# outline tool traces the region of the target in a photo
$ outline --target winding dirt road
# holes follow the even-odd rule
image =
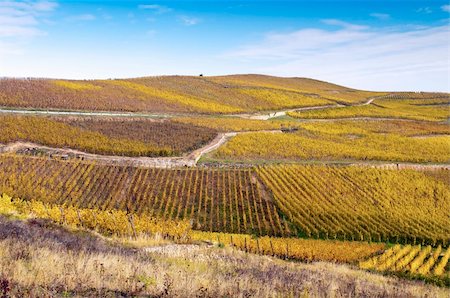
[[[281,133],[281,130],[261,130],[259,131],[235,132],[219,133],[211,142],[196,150],[182,156],[172,157],[134,157],[118,156],[94,154],[72,149],[64,148],[55,148],[27,142],[17,142],[4,145],[0,145],[0,154],[39,150],[44,152],[50,156],[55,156],[58,158],[73,158],[94,161],[107,164],[131,165],[135,166],[164,168],[185,167],[195,167],[202,156],[218,148],[227,142],[231,138],[239,134],[262,132]],[[67,116],[95,116],[118,117],[139,117],[168,118],[176,116],[180,116],[180,114],[161,114],[100,112],[68,111],[54,111],[0,108],[0,113],[9,114],[25,114]],[[300,111],[322,109],[333,107],[344,107],[347,105],[339,104],[316,106],[283,110],[267,114],[253,113],[255,114],[245,114],[227,115],[232,116],[250,119],[267,120],[282,116],[291,111]],[[426,169],[445,168],[450,170],[450,165],[431,165],[400,163],[401,164],[387,163],[376,164],[368,162],[359,162],[354,165],[363,165],[373,167],[395,168],[398,169],[403,168]],[[307,122],[312,121],[316,122],[342,120],[393,120],[389,118],[352,117],[354,118],[324,119],[298,119]],[[375,99],[383,97],[373,97],[362,103],[350,105],[348,106],[361,106],[370,105]],[[406,119],[396,119],[394,120],[417,121]]]
[[[216,149],[225,143],[231,138],[239,134],[252,133],[250,132],[237,132],[219,133],[211,142],[192,152],[179,157],[132,157],[94,154],[67,148],[56,148],[28,142],[16,142],[5,145],[0,145],[0,154],[37,151],[44,152],[48,155],[57,158],[67,158],[93,161],[104,164],[127,165],[145,167],[167,168],[184,167],[195,167],[200,159],[203,155]],[[283,133],[280,130],[264,130],[259,132]]]
[[[96,112],[92,111],[81,111],[59,110],[44,110],[34,109],[18,108],[0,107],[0,113],[5,114],[39,115],[60,116],[78,116],[111,117],[122,117],[145,118],[168,118],[182,116],[198,116],[197,114],[179,113],[147,113],[125,112],[101,111]],[[243,114],[231,114],[225,116],[261,120],[268,120],[277,117],[284,116],[287,112],[298,111],[302,111],[351,106],[362,106],[371,104],[376,99],[385,97],[384,95],[379,97],[373,97],[362,103],[345,105],[341,104],[335,104],[315,106],[294,108],[264,113],[259,112]]]

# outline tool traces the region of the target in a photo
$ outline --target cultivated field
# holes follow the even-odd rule
[[[138,156],[167,156],[180,155],[198,148],[212,140],[216,135],[216,130],[165,120],[135,120],[74,118],[67,119],[61,118],[51,118],[31,116],[0,115],[0,143],[29,142],[58,148],[65,147],[91,153],[113,155]]]
[[[282,134],[277,134],[258,132],[238,135],[216,151],[212,157],[219,160],[258,161],[272,160],[277,161],[304,161],[319,160],[323,161],[366,160],[377,161],[446,163],[450,161],[450,138],[448,125],[444,124],[420,123],[402,121],[386,121],[382,122],[368,121],[335,121],[333,122],[319,122],[293,123],[292,127],[298,126],[298,131]]]
[[[449,277],[448,262],[450,255],[450,248],[444,249],[440,246],[434,249],[430,246],[414,246],[408,245],[406,246],[396,245],[387,250],[382,254],[371,258],[365,261],[360,262],[360,267],[364,269],[368,269],[382,272],[386,271],[413,275],[433,277]]]
[[[103,210],[117,209],[164,218],[183,219],[192,220],[193,228],[208,231],[217,231],[266,235],[282,235],[289,234],[286,223],[281,220],[272,199],[258,179],[254,170],[248,169],[243,170],[233,169],[216,170],[212,169],[180,169],[176,170],[156,169],[146,169],[118,166],[98,166],[91,163],[51,161],[42,158],[0,157],[0,191],[16,197],[40,200],[44,202],[75,206],[81,208],[97,208]]]
[[[450,98],[448,95],[445,97],[427,99],[412,99],[408,98],[399,100],[397,99],[376,99],[369,105],[343,107],[327,108],[319,110],[300,111],[288,112],[288,115],[297,118],[307,119],[350,118],[360,117],[377,118],[411,119],[414,120],[439,121],[446,121],[450,116]]]
[[[287,89],[282,86],[275,85],[271,87],[264,86],[264,83],[249,86],[245,85],[229,86],[225,83],[216,82],[213,78],[170,76],[166,77],[150,77],[126,80],[106,80],[84,81],[49,80],[40,79],[28,80],[4,79],[0,80],[0,105],[21,107],[90,110],[139,111],[164,112],[229,113],[236,113],[249,111],[266,110],[329,104],[330,101],[317,94],[309,92],[316,89],[313,80],[306,80],[306,85],[312,85],[307,91],[292,89]],[[322,82],[318,88],[323,88],[328,85]],[[343,87],[335,86],[341,90],[352,90]],[[264,76],[255,80],[261,79],[265,80]]]
[[[281,166],[258,167],[257,171],[260,177],[273,192],[276,204],[299,229],[298,233],[308,237],[331,239],[346,239],[384,242],[419,243],[435,245],[439,244],[449,245],[450,223],[448,216],[450,210],[450,197],[449,184],[434,179],[423,172],[408,170],[384,170],[368,168],[350,167],[295,166]]]
[[[385,170],[360,167],[292,166],[276,166],[241,169],[145,169],[122,166],[102,166],[84,162],[70,162],[50,160],[42,158],[3,156],[0,165],[0,192],[29,200],[33,199],[54,204],[104,210],[114,209],[166,219],[191,220],[194,229],[212,232],[223,232],[286,236],[293,235],[313,238],[406,243],[417,243],[448,246],[450,223],[448,219],[450,194],[448,189],[449,183],[434,177],[449,175],[446,169],[439,175],[410,170]]]
[[[7,290],[19,296],[28,291],[36,296],[50,296],[64,292],[82,296],[166,296],[184,294],[188,296],[265,296],[293,297],[326,296],[337,291],[330,284],[325,292],[322,287],[327,278],[363,282],[350,291],[338,290],[342,296],[407,296],[418,293],[446,296],[448,290],[376,275],[380,273],[449,286],[450,226],[450,160],[449,93],[383,92],[362,91],[304,78],[281,78],[258,75],[234,75],[213,77],[168,76],[113,80],[0,79],[0,227],[0,280],[0,297]],[[25,108],[45,114],[45,109],[84,113],[77,115],[53,111],[53,115],[21,115]],[[312,286],[296,287],[300,280],[310,280]],[[333,270],[344,270],[346,278],[333,276]],[[300,264],[289,260],[304,262],[331,262],[335,264]],[[82,241],[80,250],[70,250],[78,244],[69,241]],[[65,282],[58,279],[58,270],[64,273]],[[47,262],[56,270],[44,270]],[[97,233],[86,241],[80,237]]]

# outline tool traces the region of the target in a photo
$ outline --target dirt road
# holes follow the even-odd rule
[[[179,157],[134,157],[118,156],[94,154],[67,148],[56,148],[28,142],[16,142],[1,146],[0,147],[0,154],[5,153],[15,153],[19,151],[24,152],[40,151],[52,157],[66,159],[66,158],[95,161],[99,163],[107,164],[128,165],[144,167],[169,168],[182,167],[195,167],[200,159],[203,155],[216,149],[225,143],[231,138],[239,134],[251,133],[249,132],[230,132],[228,133],[219,133],[211,142],[192,152]],[[265,130],[261,132],[281,133],[281,130]]]
[[[180,116],[199,116],[196,114],[191,114],[181,113],[177,114],[163,113],[147,113],[125,112],[101,111],[96,112],[92,111],[77,111],[55,110],[42,110],[36,109],[16,108],[0,107],[0,113],[7,114],[38,115],[61,116],[94,116],[103,117],[148,118],[168,118]],[[305,107],[294,108],[264,113],[260,112],[241,114],[232,114],[226,116],[260,120],[267,120],[286,115],[286,113],[294,111],[303,111],[321,109],[341,107],[347,106],[345,105],[337,103],[335,104],[325,105]],[[373,97],[360,104],[349,104],[348,106],[357,106],[370,105],[375,99],[383,97]]]

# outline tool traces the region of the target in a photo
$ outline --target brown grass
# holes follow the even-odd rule
[[[428,285],[375,275],[345,266],[325,263],[303,264],[286,262],[268,257],[261,257],[231,250],[209,247],[181,250],[166,249],[163,254],[157,250],[148,253],[139,249],[121,247],[89,234],[75,234],[40,221],[25,222],[8,220],[0,216],[0,295],[19,297],[67,296],[76,297],[129,297],[134,296],[169,297],[345,297],[444,297],[449,294],[449,290]]]

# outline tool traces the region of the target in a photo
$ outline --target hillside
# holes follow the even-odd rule
[[[369,296],[373,297],[398,296],[419,297],[425,295],[432,297],[440,297],[448,294],[448,290],[429,285],[401,280],[396,278],[379,276],[343,265],[324,263],[304,264],[292,263],[269,257],[247,254],[233,250],[201,245],[174,245],[150,247],[143,249],[130,248],[91,233],[72,233],[68,230],[41,220],[17,221],[0,216],[0,295],[15,297],[274,297],[327,296],[334,294],[341,296]]]
[[[337,102],[346,104],[362,102],[371,97],[385,95],[386,93],[362,91],[352,89],[321,81],[303,78],[284,78],[260,75],[231,75],[212,77],[176,76],[146,77],[141,78],[110,80],[85,80],[81,81],[45,79],[0,79],[0,106],[47,109],[101,110],[116,111],[199,113],[212,113],[219,114],[277,110],[302,107],[329,105]]]

